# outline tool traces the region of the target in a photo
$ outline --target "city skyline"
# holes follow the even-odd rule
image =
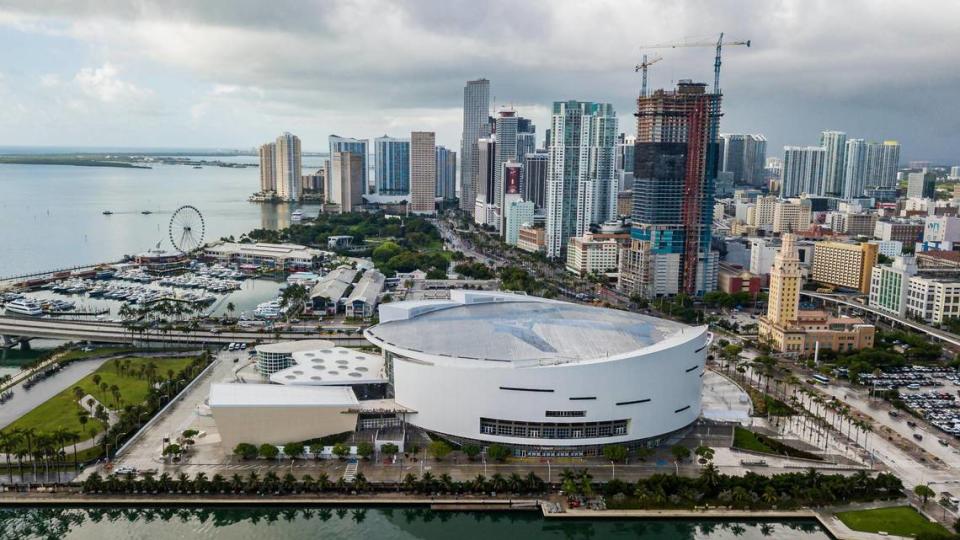
[[[285,3],[271,10],[235,4],[228,15],[212,4],[165,9],[157,4],[58,4],[10,2],[0,9],[0,42],[23,52],[0,64],[0,96],[8,105],[8,120],[0,129],[1,144],[151,147],[254,148],[266,134],[286,130],[300,134],[306,151],[324,151],[327,136],[335,132],[366,139],[421,130],[436,131],[438,144],[460,148],[463,81],[484,77],[491,81],[491,106],[511,106],[538,125],[548,125],[551,102],[591,98],[613,104],[625,126],[640,86],[633,69],[643,44],[714,36],[722,32],[754,41],[750,50],[731,50],[724,58],[725,132],[765,134],[770,149],[809,141],[812,134],[840,125],[845,132],[870,134],[878,140],[897,139],[904,145],[903,160],[956,161],[956,146],[945,128],[958,120],[949,96],[956,79],[949,44],[950,23],[960,6],[934,1],[918,7],[876,6],[863,2],[832,6],[793,2],[735,10],[726,5],[659,4],[614,5],[592,12],[556,9],[545,3],[528,3],[520,8],[493,3],[483,9],[466,3],[439,14],[428,2],[403,6],[369,4],[363,8]],[[666,60],[650,68],[650,87],[670,87],[678,77],[711,80],[712,51],[703,47],[663,51]],[[313,54],[277,55],[272,51],[301,46],[307,51],[354,51],[323,66],[308,60]],[[374,44],[350,38],[385,11],[394,16]],[[524,44],[509,43],[510,55],[491,50],[483,27],[517,36]],[[601,32],[608,37],[587,47],[564,41],[565,30],[575,23],[585,37]],[[899,36],[879,43],[863,37],[865,32]],[[892,79],[884,75],[894,64],[900,75]],[[843,73],[843,80],[826,78],[824,73]],[[563,56],[562,66],[549,60]],[[503,23],[505,11],[515,16]],[[924,62],[913,61],[922,50]]]

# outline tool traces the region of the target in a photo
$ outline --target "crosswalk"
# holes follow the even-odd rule
[[[358,464],[356,461],[348,462],[343,475],[343,480],[348,483],[353,481],[356,476],[358,468]]]

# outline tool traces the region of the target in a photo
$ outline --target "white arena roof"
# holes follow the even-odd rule
[[[327,346],[322,348],[298,351],[291,354],[295,365],[270,375],[271,382],[286,385],[343,385],[384,383],[388,381],[382,356],[369,354],[342,347]]]
[[[214,383],[210,385],[209,404],[210,408],[228,407],[356,407],[359,403],[352,389],[346,386],[308,387],[292,387],[267,384]]]
[[[432,355],[470,359],[514,362],[535,361],[573,362],[600,359],[644,349],[694,329],[683,324],[629,312],[503,293],[463,294],[452,291],[450,301],[440,301],[434,306],[411,302],[408,318],[401,316],[405,302],[385,304],[396,311],[384,322],[367,330],[368,336],[391,347]]]
[[[259,353],[286,354],[292,354],[301,351],[305,351],[329,348],[334,347],[334,343],[326,340],[308,339],[309,340],[286,341],[257,345],[254,349]]]

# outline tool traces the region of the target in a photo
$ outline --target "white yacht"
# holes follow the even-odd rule
[[[304,213],[300,210],[298,209],[293,211],[291,215],[291,219],[294,221],[299,221],[303,219],[304,215]]]
[[[27,298],[21,298],[5,304],[5,314],[10,315],[22,315],[38,317],[44,315],[40,304],[34,300]]]

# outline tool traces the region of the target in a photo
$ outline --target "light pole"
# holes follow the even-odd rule
[[[548,484],[552,483],[552,477],[551,464],[550,460],[547,460],[548,476]]]
[[[615,479],[615,465],[614,461],[611,460],[610,463],[611,463],[612,471],[612,475],[611,480]]]

